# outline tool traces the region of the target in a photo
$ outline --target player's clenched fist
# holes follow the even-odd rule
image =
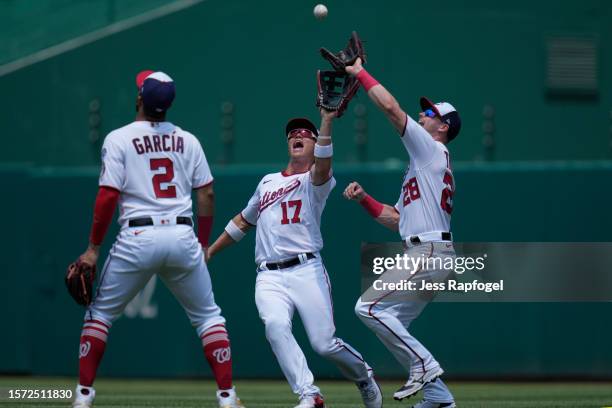
[[[365,197],[366,193],[359,183],[355,182],[351,182],[345,189],[343,194],[346,199],[360,201]]]

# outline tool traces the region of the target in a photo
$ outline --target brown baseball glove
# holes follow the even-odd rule
[[[65,278],[65,282],[67,289],[70,294],[79,305],[88,306],[91,302],[93,298],[93,285],[96,274],[96,265],[91,265],[84,262],[79,258],[68,266],[67,272]]]
[[[342,116],[352,98],[354,97],[360,86],[358,80],[345,73],[334,71],[317,71],[317,81],[318,89],[316,105],[330,111],[337,111],[337,117]]]
[[[323,47],[319,49],[322,57],[331,63],[332,67],[339,72],[344,72],[346,66],[353,65],[358,57],[360,57],[364,65],[366,62],[366,58],[363,44],[356,31],[353,31],[346,47],[338,52],[334,53]]]

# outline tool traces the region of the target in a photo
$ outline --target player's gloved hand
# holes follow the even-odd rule
[[[341,117],[344,112],[347,108],[349,103],[358,91],[360,84],[358,80],[344,72],[332,71],[325,71],[317,70],[317,95],[316,106],[325,110],[337,112],[337,117]]]
[[[88,306],[93,299],[93,284],[95,280],[96,272],[96,266],[99,254],[99,245],[90,244],[86,251],[74,262],[68,266],[65,278],[65,283],[69,293],[79,305]]]
[[[362,66],[362,62],[361,58],[357,58],[354,64],[346,66],[345,69],[346,73],[347,73],[352,76],[356,76],[363,68]]]
[[[322,119],[325,120],[330,121],[337,117],[338,116],[338,112],[336,111],[331,111],[321,107],[320,110],[320,114]]]
[[[360,201],[364,199],[366,195],[365,191],[359,183],[355,182],[351,182],[346,188],[343,193],[344,197],[349,200]]]
[[[363,44],[357,32],[353,31],[349,40],[345,48],[336,53],[334,53],[323,47],[319,49],[322,57],[328,61],[337,72],[344,72],[345,67],[354,63],[357,58],[360,58],[364,63],[366,58]]]
[[[65,278],[65,283],[69,293],[79,305],[88,306],[91,302],[93,298],[93,284],[96,274],[96,265],[87,263],[81,257],[68,266]]]

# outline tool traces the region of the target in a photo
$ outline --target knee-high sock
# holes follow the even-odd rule
[[[106,344],[108,334],[109,326],[102,322],[95,320],[89,320],[84,323],[80,338],[79,361],[79,385],[91,387],[95,379],[97,370],[103,356]]]
[[[232,363],[230,343],[227,332],[224,325],[216,325],[206,330],[201,337],[205,355],[214,375],[219,389],[222,390],[227,390],[232,388]]]

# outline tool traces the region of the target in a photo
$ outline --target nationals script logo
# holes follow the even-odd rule
[[[290,192],[298,188],[301,183],[299,179],[294,179],[293,181],[285,186],[278,189],[279,190],[265,192],[259,204],[259,211],[260,213],[267,208],[285,196]]]
[[[80,344],[79,351],[79,358],[82,358],[87,356],[91,348],[91,345],[89,341],[87,341],[85,342]]]
[[[230,361],[231,357],[231,351],[229,347],[225,348],[220,348],[213,351],[213,355],[218,363],[221,364],[225,362]]]

